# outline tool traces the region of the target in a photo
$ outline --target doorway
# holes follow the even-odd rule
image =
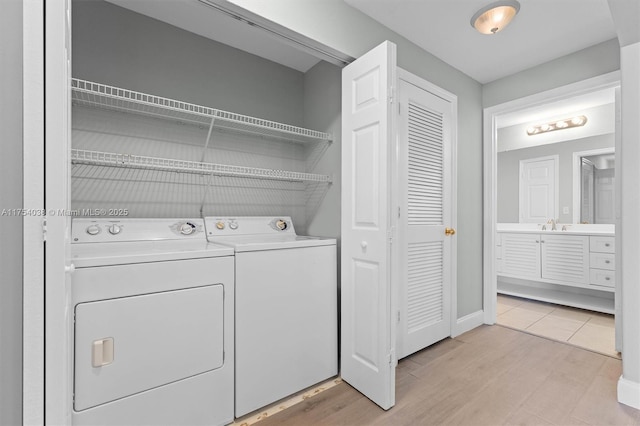
[[[499,313],[504,313],[504,307],[498,307],[498,279],[503,262],[505,248],[501,246],[500,232],[505,230],[504,223],[508,220],[500,213],[501,202],[498,152],[512,151],[516,142],[510,139],[506,150],[499,150],[500,130],[514,125],[514,118],[518,116],[526,117],[529,122],[539,121],[547,118],[559,120],[572,101],[579,100],[583,101],[593,94],[604,91],[614,94],[619,84],[619,73],[615,72],[485,109],[485,131],[484,138],[485,157],[484,214],[485,219],[484,226],[484,306],[485,324],[495,324]],[[541,223],[527,224],[533,234],[540,232],[552,227],[556,230],[573,231],[576,236],[579,225],[573,219],[573,202],[571,190],[567,190],[568,201],[560,197],[559,213],[548,219],[553,219],[552,223]],[[545,247],[541,238],[533,238],[530,244],[538,244],[541,258],[540,263],[536,267],[541,275],[538,281],[542,282],[542,290],[537,289],[529,296],[544,295],[548,287],[559,287],[550,283],[557,282],[544,275],[545,252],[551,247]],[[611,313],[616,313],[616,334],[620,334],[620,310],[619,285],[615,287],[615,271],[611,270],[609,281],[612,285],[608,291],[611,299],[607,304]],[[583,255],[576,265],[582,268],[586,284],[590,284],[590,268],[589,237],[585,236],[581,248],[577,245],[575,250]],[[583,292],[578,283],[571,283],[560,288],[569,294]],[[558,142],[565,130],[544,135],[548,144]],[[614,244],[614,224],[612,224],[611,240],[607,244],[611,245],[610,259],[616,259],[614,247],[619,245],[619,238]],[[535,297],[539,302],[565,304],[565,301],[542,297]],[[534,115],[544,106],[553,107],[553,113]],[[566,179],[560,171],[559,181],[567,180],[572,181],[571,176],[573,172],[570,168]],[[587,297],[598,296],[606,293],[589,291]],[[518,217],[510,221],[517,226],[522,226]],[[570,235],[566,233],[553,235],[552,239]],[[613,143],[619,146],[619,138],[612,136]],[[535,144],[532,138],[528,138],[531,149]],[[621,347],[620,339],[616,338],[616,348]],[[615,183],[615,193],[619,192],[619,184]],[[559,218],[562,226],[556,227]],[[571,163],[571,155],[566,162]],[[588,290],[601,289],[594,287]],[[537,142],[545,138],[537,138]],[[599,130],[600,134],[607,133]]]

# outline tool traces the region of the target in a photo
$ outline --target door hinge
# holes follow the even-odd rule
[[[389,92],[389,103],[391,104],[394,102],[395,98],[395,87],[393,86],[391,86]]]
[[[388,242],[391,243],[393,242],[393,230],[388,230],[387,233]]]
[[[401,314],[399,310],[397,312],[397,322],[399,323],[401,318]]]
[[[397,217],[400,218],[401,216],[401,209],[402,208],[398,207],[397,212]]]
[[[398,114],[401,115],[401,104],[402,103],[398,102]]]
[[[395,361],[395,350],[393,349],[392,348],[388,355],[388,361],[389,365],[393,365]]]
[[[47,218],[45,215],[42,220],[42,227],[43,241],[45,241],[46,243],[47,237]]]

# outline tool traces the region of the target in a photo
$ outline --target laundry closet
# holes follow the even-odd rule
[[[72,224],[71,241],[70,347],[72,424],[181,424],[224,424],[338,374],[338,328],[336,239],[339,234],[340,108],[340,68],[290,47],[282,48],[249,26],[225,15],[208,2],[140,2],[91,0],[73,2],[70,163]],[[245,33],[233,33],[259,44],[253,50],[275,59],[280,54],[287,66],[212,40],[211,25],[227,28],[240,25]],[[309,232],[329,238],[300,236]]]

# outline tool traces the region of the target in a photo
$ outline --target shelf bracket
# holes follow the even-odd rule
[[[203,150],[202,155],[200,162],[205,162],[205,156],[211,140],[212,132],[214,125],[216,116],[214,115],[211,120],[207,136]]]

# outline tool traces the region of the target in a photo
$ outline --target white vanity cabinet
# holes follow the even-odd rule
[[[527,229],[523,231],[497,231],[496,267],[499,293],[566,305],[608,313],[613,313],[614,305],[613,301],[615,286],[615,238],[610,235],[592,235],[584,233]]]
[[[499,247],[498,274],[518,278],[538,280],[543,280],[571,285],[586,285],[589,281],[589,237],[585,236],[514,233],[498,233]]]

